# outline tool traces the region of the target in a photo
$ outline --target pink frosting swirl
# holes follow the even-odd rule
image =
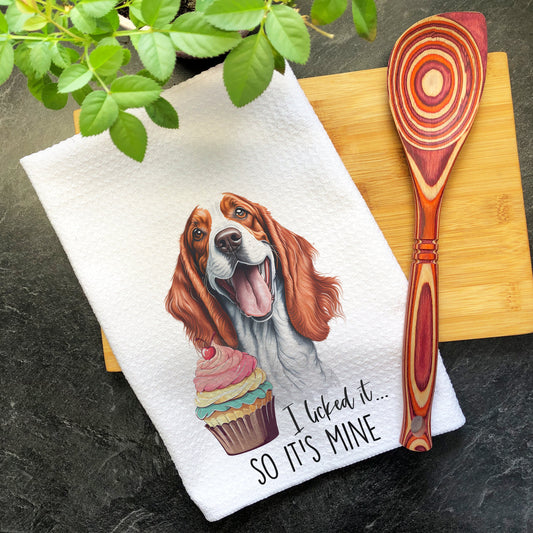
[[[232,349],[230,347],[213,344],[217,352],[212,358],[207,360],[203,359],[198,360],[194,382],[197,392],[211,392],[211,391],[224,388],[230,385],[238,383],[249,376],[255,370],[257,363],[256,359],[247,353]]]

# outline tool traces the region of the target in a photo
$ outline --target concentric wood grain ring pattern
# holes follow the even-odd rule
[[[446,148],[456,142],[472,124],[483,87],[483,79],[481,74],[483,70],[482,57],[473,37],[464,26],[448,18],[436,17],[429,33],[427,23],[415,24],[402,38],[401,45],[394,50],[389,63],[394,69],[389,78],[389,93],[392,103],[391,107],[397,127],[406,140],[417,148],[425,150],[434,150]]]

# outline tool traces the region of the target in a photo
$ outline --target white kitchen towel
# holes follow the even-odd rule
[[[217,520],[249,504],[318,475],[397,447],[402,417],[401,352],[407,282],[388,245],[293,74],[275,75],[268,91],[245,108],[232,107],[224,88],[220,65],[166,91],[164,96],[180,111],[180,130],[165,130],[154,125],[139,111],[150,136],[145,162],[138,164],[115,150],[107,133],[89,138],[75,137],[21,160],[56,231],[126,377],[162,437],[190,495],[209,520]],[[459,428],[465,421],[440,357],[432,419],[434,435]],[[210,416],[215,428],[205,427]],[[172,285],[168,309],[164,305]],[[313,267],[311,244],[316,251]]]

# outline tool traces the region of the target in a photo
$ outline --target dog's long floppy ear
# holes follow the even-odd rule
[[[341,288],[337,278],[323,275],[317,272],[314,267],[313,261],[317,253],[314,247],[304,238],[292,232],[280,224],[274,219],[266,208],[259,206],[272,243],[275,247],[275,252],[279,259],[284,280],[286,305],[291,322],[296,331],[302,335],[314,341],[321,341],[328,337],[330,328],[328,323],[334,316],[343,316],[340,301]]]
[[[170,289],[166,298],[166,308],[169,313],[184,324],[186,333],[191,341],[199,348],[205,347],[215,333],[215,341],[236,349],[238,344],[237,334],[231,321],[218,301],[210,294],[202,280],[195,266],[185,241],[184,234],[181,238],[181,248]]]

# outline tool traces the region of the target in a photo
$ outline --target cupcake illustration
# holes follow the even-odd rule
[[[214,343],[201,350],[201,357],[198,361],[194,381],[197,393],[196,398],[196,415],[205,422],[205,426],[218,440],[228,455],[237,455],[257,448],[273,440],[279,433],[275,416],[273,388],[264,371],[258,367],[255,357],[229,347]]]

